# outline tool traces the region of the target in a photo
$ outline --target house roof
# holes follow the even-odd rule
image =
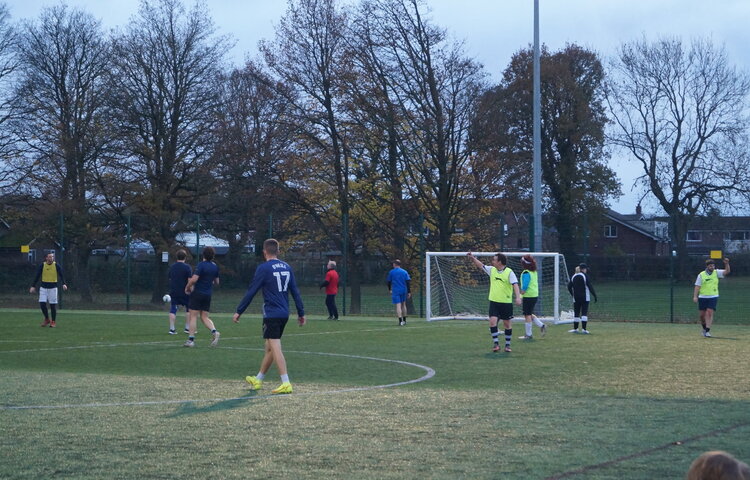
[[[625,215],[609,209],[605,213],[605,217],[613,221],[654,240],[660,241],[665,239],[664,237],[657,235],[655,230],[656,222],[662,222],[661,220],[655,219],[647,219],[643,214],[631,214]]]
[[[750,217],[746,216],[715,216],[707,217],[701,216],[699,217],[693,217],[689,224],[688,229],[692,230],[711,231],[729,231],[733,230],[737,231],[746,230],[750,230]]]

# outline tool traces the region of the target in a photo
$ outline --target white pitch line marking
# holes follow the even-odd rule
[[[290,395],[257,395],[228,398],[199,399],[128,402],[74,404],[50,405],[0,405],[0,410],[62,409],[77,408],[92,408],[134,406],[144,406],[197,403],[208,403],[273,398],[290,397]],[[412,362],[374,357],[333,353],[301,351],[289,351],[285,353],[303,354],[350,358],[362,360],[368,360],[399,364],[424,370],[425,374],[418,378],[396,383],[346,388],[319,392],[295,393],[292,397],[327,395],[359,391],[364,391],[395,387],[422,382],[431,378],[435,375],[435,370],[429,367]],[[103,344],[87,346],[71,347],[62,347],[57,349],[111,347],[161,344],[165,342],[148,342],[137,344]],[[264,349],[243,347],[222,347],[225,349],[262,351]],[[41,351],[39,349],[27,350],[27,352]],[[55,350],[53,347],[41,350]],[[14,352],[25,352],[20,350]]]

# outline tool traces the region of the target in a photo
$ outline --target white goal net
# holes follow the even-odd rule
[[[489,276],[472,262],[465,252],[426,252],[426,321],[454,319],[488,319],[488,310]],[[539,290],[539,299],[536,304],[535,315],[544,321],[559,323],[565,323],[565,318],[561,319],[560,303],[562,298],[565,305],[570,304],[570,296],[567,290],[567,285],[569,278],[564,256],[558,253],[546,253],[530,252],[537,263]],[[529,252],[502,252],[508,258],[508,265],[516,274],[520,286],[522,267],[520,261],[521,257]],[[473,252],[474,256],[487,265],[491,265],[491,257],[497,252]],[[523,321],[521,307],[514,304],[514,316],[516,321]]]

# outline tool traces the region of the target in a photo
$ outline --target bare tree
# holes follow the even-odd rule
[[[114,45],[112,81],[118,86],[112,103],[120,128],[120,146],[123,156],[112,168],[129,187],[130,195],[126,202],[142,222],[137,225],[138,233],[151,242],[156,251],[166,251],[173,243],[176,233],[173,224],[202,196],[209,194],[214,188],[210,160],[214,143],[212,134],[220,101],[220,78],[223,59],[229,45],[226,39],[214,36],[215,28],[204,3],[198,2],[187,12],[179,0],[142,0],[138,14],[128,25],[124,33],[115,38]],[[159,302],[166,285],[165,266],[157,254],[155,261],[152,301]]]
[[[0,195],[5,188],[11,188],[19,177],[17,169],[11,164],[11,160],[19,154],[9,125],[15,111],[12,100],[12,83],[13,75],[18,66],[17,45],[18,36],[14,27],[10,21],[10,17],[6,4],[0,4]]]
[[[227,239],[232,247],[235,242],[237,247],[246,244],[249,239],[249,231],[253,229],[257,232],[256,241],[263,241],[259,237],[269,217],[282,221],[287,210],[284,190],[277,180],[279,176],[279,170],[283,170],[288,146],[294,143],[295,129],[288,123],[289,107],[283,96],[276,93],[283,87],[274,85],[267,73],[256,63],[248,61],[244,68],[231,72],[224,81],[222,91],[223,99],[215,134],[214,161],[222,187],[210,201],[218,206],[217,213],[223,220],[223,227],[227,229]],[[235,264],[239,261],[240,248],[229,248]]]
[[[353,174],[356,179],[357,213],[363,227],[368,229],[367,242],[387,258],[398,258],[410,263],[408,259],[417,255],[414,244],[407,254],[409,225],[419,213],[406,201],[404,157],[401,153],[402,135],[400,111],[393,88],[393,77],[396,66],[386,61],[381,50],[383,43],[382,15],[376,10],[381,6],[373,2],[361,2],[352,19],[350,30],[346,36],[346,52],[347,66],[341,77],[347,112],[353,135],[350,147],[357,161],[353,168]]]
[[[611,141],[628,152],[641,169],[640,183],[658,202],[670,218],[671,240],[681,259],[686,259],[686,230],[692,216],[731,205],[737,194],[746,193],[750,187],[750,159],[747,153],[747,97],[750,92],[750,81],[747,75],[729,65],[724,49],[715,48],[709,40],[695,39],[686,47],[680,39],[666,38],[653,42],[644,39],[623,45],[613,63],[607,98],[616,127],[611,131]]]
[[[25,148],[23,159],[32,190],[42,199],[44,212],[51,213],[57,226],[56,214],[65,215],[65,236],[71,247],[70,252],[76,261],[69,262],[75,283],[84,301],[92,301],[87,268],[95,226],[91,216],[93,172],[98,168],[98,160],[109,140],[107,132],[108,119],[105,104],[108,93],[107,73],[110,66],[110,46],[103,34],[99,23],[88,13],[60,5],[42,10],[38,22],[24,22],[19,43],[20,76],[16,99],[20,117],[14,122],[15,133]]]
[[[425,3],[420,0],[370,0],[371,24],[376,30],[373,36],[376,40],[377,54],[384,64],[392,66],[387,76],[390,99],[396,104],[401,132],[398,136],[408,179],[406,183],[410,196],[419,200],[421,209],[438,234],[437,248],[448,251],[451,247],[451,237],[466,205],[467,187],[465,180],[469,174],[471,153],[468,143],[471,118],[483,85],[484,74],[481,66],[465,55],[461,43],[447,41],[445,31],[432,24],[425,16]]]
[[[261,52],[277,86],[284,86],[277,92],[284,97],[291,108],[288,121],[297,127],[298,141],[285,157],[290,169],[278,169],[279,180],[298,209],[324,233],[330,241],[349,253],[349,282],[351,286],[351,313],[358,313],[360,306],[360,268],[356,267],[355,243],[349,229],[346,233],[342,225],[345,219],[350,219],[351,204],[350,193],[350,155],[346,117],[341,90],[342,67],[347,18],[334,0],[290,0],[288,10],[277,27],[275,40],[260,42]]]

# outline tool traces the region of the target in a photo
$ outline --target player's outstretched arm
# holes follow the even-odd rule
[[[473,255],[471,251],[470,250],[467,254],[468,258],[478,267],[482,269],[484,269],[485,265],[477,258]]]

